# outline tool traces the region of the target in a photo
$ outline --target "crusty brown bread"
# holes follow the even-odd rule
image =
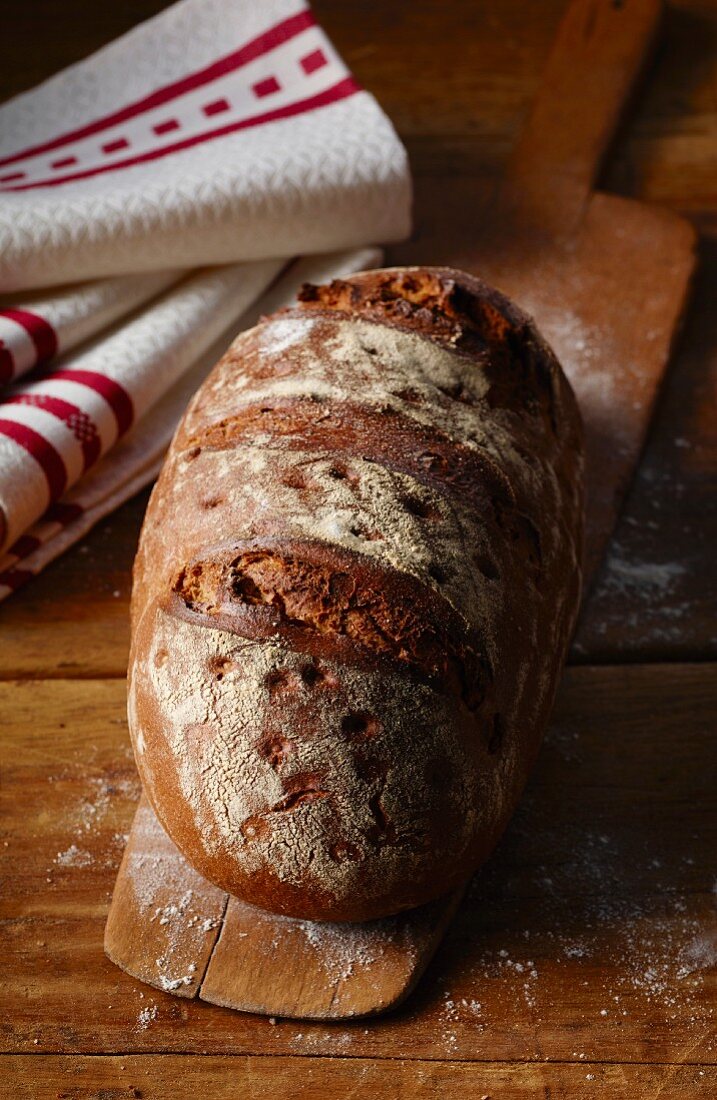
[[[543,734],[579,603],[583,506],[581,425],[573,394],[553,354],[522,311],[474,277],[444,267],[371,271],[323,287],[305,286],[296,307],[281,311],[238,337],[193,400],[178,430],[148,508],[135,567],[128,718],[143,783],[162,824],[189,861],[210,880],[244,900],[276,912],[313,919],[364,920],[416,906],[460,884],[491,851],[515,807]]]

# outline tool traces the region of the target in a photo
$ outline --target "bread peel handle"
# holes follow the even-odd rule
[[[537,95],[507,167],[497,198],[503,214],[525,226],[564,228],[579,217],[611,139],[656,38],[662,11],[661,0],[571,0],[564,14],[550,52]]]

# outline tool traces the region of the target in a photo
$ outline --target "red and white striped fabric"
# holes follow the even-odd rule
[[[213,340],[187,371],[182,372],[123,438],[74,488],[46,508],[43,515],[0,555],[0,601],[19,588],[82,536],[98,521],[155,478],[178,421],[189,399],[224,350],[235,331],[251,326],[261,316],[291,302],[304,281],[320,282],[380,264],[381,252],[373,248],[348,252],[315,256],[290,264],[270,287],[231,327]]]
[[[0,292],[169,268],[236,262],[358,246],[405,235],[409,227],[409,184],[405,152],[375,99],[359,87],[302,0],[183,0],[112,44],[0,109]]]
[[[375,100],[359,87],[302,0],[182,0],[87,59],[0,108],[0,596],[16,588],[107,510],[152,477],[180,412],[178,393],[188,399],[207,351],[219,337],[227,344],[247,311],[279,277],[295,256],[345,255],[376,241],[399,239],[409,230],[410,186],[405,151]]]
[[[0,388],[18,378],[36,366],[68,351],[157,295],[179,279],[183,272],[177,269],[135,276],[120,276],[68,287],[42,295],[35,293],[6,296],[0,300]]]

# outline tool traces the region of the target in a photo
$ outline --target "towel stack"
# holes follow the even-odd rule
[[[405,152],[376,101],[359,87],[308,10],[288,0],[183,0],[102,50],[0,108],[0,598],[17,588],[110,511],[154,478],[186,402],[238,329],[292,299],[300,283],[334,277],[381,262],[373,242],[400,239],[409,229],[410,188]]]

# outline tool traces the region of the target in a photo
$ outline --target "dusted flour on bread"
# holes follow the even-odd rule
[[[302,302],[239,336],[193,401],[176,436],[149,506],[136,563],[130,677],[130,726],[145,787],[166,830],[196,868],[227,891],[267,909],[313,919],[367,919],[417,905],[457,885],[490,851],[513,810],[545,727],[579,600],[582,527],[581,432],[574,398],[554,357],[523,313],[477,279],[446,269],[394,269],[304,289]]]

